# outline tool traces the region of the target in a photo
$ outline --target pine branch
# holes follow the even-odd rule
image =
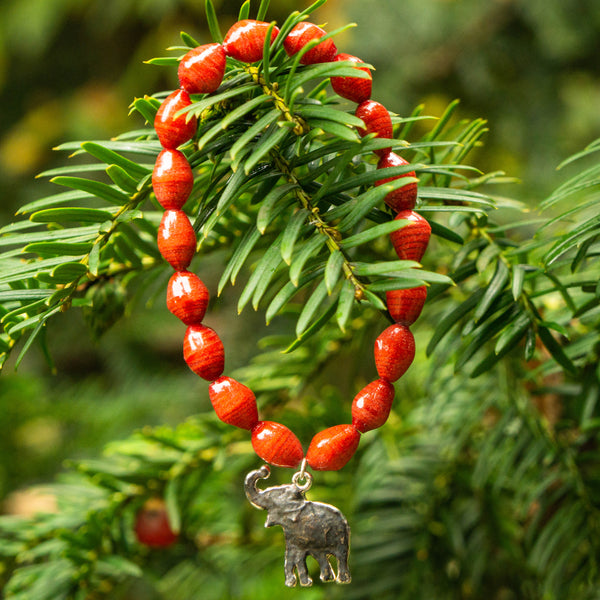
[[[531,223],[517,221],[500,227],[488,222],[485,217],[463,220],[469,231],[467,244],[456,255],[451,276],[456,283],[463,281],[469,302],[452,308],[443,318],[428,347],[429,354],[457,323],[461,323],[464,342],[458,354],[456,368],[460,369],[474,357],[478,358],[471,371],[474,377],[488,370],[516,347],[523,346],[525,361],[533,357],[537,338],[562,369],[572,377],[596,360],[596,352],[581,354],[577,342],[580,333],[573,326],[577,317],[593,309],[597,302],[587,294],[595,292],[599,270],[594,248],[598,220],[589,212],[588,219],[566,233],[561,234],[557,242],[553,232],[575,214],[584,214],[597,202],[594,191],[597,186],[593,168],[571,178],[540,205],[546,209],[570,198],[572,194],[581,194],[581,202],[574,207],[570,205],[563,214]],[[535,240],[531,242],[526,238],[510,238],[507,234],[511,229],[528,228],[533,224],[539,225]],[[548,299],[559,293],[565,306],[551,319],[546,318]],[[583,333],[587,346],[596,347],[598,330],[593,326]],[[486,343],[494,346],[482,358],[479,351]],[[471,278],[477,273],[482,283],[473,287]],[[558,260],[559,256],[571,252],[573,259]],[[446,287],[437,285],[434,295]],[[587,270],[575,274],[583,264]],[[549,281],[551,286],[543,286],[542,281]],[[555,336],[558,332],[563,342]]]
[[[383,265],[356,262],[357,248],[363,253],[381,235],[395,230],[381,227],[392,219],[390,214],[375,207],[388,192],[408,182],[403,180],[369,189],[381,177],[373,165],[357,165],[351,160],[383,146],[384,140],[358,139],[352,127],[361,122],[355,117],[332,107],[336,101],[322,88],[307,102],[298,97],[303,84],[311,78],[355,74],[353,69],[343,63],[291,69],[281,53],[270,57],[269,75],[234,66],[219,92],[196,101],[188,111],[201,119],[196,146],[184,149],[197,176],[191,208],[197,215],[195,227],[202,232],[201,248],[215,248],[214,240],[231,244],[230,224],[244,241],[226,264],[219,293],[228,279],[233,282],[253,252],[261,251],[260,270],[283,275],[283,262],[290,265],[289,278],[259,279],[260,269],[241,292],[239,309],[251,300],[257,309],[270,281],[273,300],[266,309],[268,321],[294,298],[294,288],[310,287],[315,310],[304,312],[296,328],[298,346],[336,314],[342,329],[349,313],[349,290],[340,274],[353,286],[355,299],[364,299],[384,312],[386,306],[379,295],[386,290],[444,278],[415,268],[414,264],[382,270]],[[53,315],[75,304],[93,307],[88,291],[160,269],[160,258],[154,244],[159,213],[146,209],[150,192],[150,166],[133,158],[155,157],[159,149],[153,130],[142,129],[125,134],[112,141],[63,144],[59,149],[87,153],[101,162],[51,170],[54,182],[76,190],[44,198],[20,209],[35,223],[48,223],[55,231],[33,230],[20,224],[4,228],[0,244],[13,249],[3,254],[6,305],[2,338],[3,361],[25,332],[32,331],[17,360],[17,365]],[[422,210],[442,211],[438,202],[461,203],[460,211],[481,211],[495,202],[484,194],[453,188],[422,188]],[[388,169],[390,176],[405,174],[414,166],[420,177],[440,173],[446,182],[467,182],[456,154],[448,165],[424,164]],[[397,142],[403,149],[423,155],[427,148],[440,147],[447,159],[454,142],[443,138],[446,119],[419,143]],[[163,93],[135,100],[131,108],[152,122]],[[291,220],[284,217],[289,193],[301,204]],[[284,80],[289,97],[294,97],[294,111],[277,91]],[[455,240],[449,229],[432,221],[435,234]],[[105,183],[85,176],[103,169],[112,183]],[[463,141],[471,127],[465,123],[466,130],[454,127],[454,133]],[[26,263],[13,261],[22,250],[33,257]],[[95,323],[99,334],[115,319]],[[239,215],[256,214],[255,224]],[[323,247],[312,234],[313,230],[326,241]],[[322,305],[324,290],[330,302]],[[72,226],[83,221],[91,225]],[[83,200],[88,206],[76,206]]]

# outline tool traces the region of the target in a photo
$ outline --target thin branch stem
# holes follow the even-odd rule
[[[329,226],[321,217],[318,207],[313,206],[311,196],[304,190],[289,163],[281,154],[275,151],[271,153],[275,165],[285,177],[289,183],[294,184],[294,193],[300,205],[311,214],[311,222],[320,233],[325,236],[327,246],[331,253],[338,251],[342,253],[344,260],[342,267],[345,276],[354,286],[356,299],[361,300],[365,295],[365,287],[354,273],[352,266],[340,244],[341,236],[340,232],[334,227]],[[293,113],[279,94],[277,81],[268,85],[257,67],[248,66],[246,70],[257,84],[261,86],[263,92],[273,98],[276,107],[282,114],[283,118],[287,121],[296,124],[292,130],[298,136],[305,135],[311,130],[304,119]]]
[[[277,82],[273,82],[269,86],[257,67],[249,66],[245,69],[251,76],[255,83],[261,86],[263,93],[273,98],[275,106],[282,114],[285,120],[295,124],[292,130],[298,136],[307,134],[310,129],[306,122],[299,116],[292,113],[282,96],[279,95],[278,90],[279,87]]]
[[[340,244],[341,238],[340,232],[335,228],[327,224],[322,218],[318,207],[313,206],[311,196],[302,188],[298,179],[291,168],[288,162],[279,153],[273,152],[272,155],[275,165],[286,178],[288,182],[295,185],[294,192],[297,199],[301,206],[309,212],[311,216],[311,224],[314,225],[319,233],[325,236],[327,246],[331,253],[338,251],[342,253],[344,260],[342,267],[345,277],[353,284],[355,291],[355,297],[358,301],[364,297],[365,286],[360,281],[354,273],[352,266]]]

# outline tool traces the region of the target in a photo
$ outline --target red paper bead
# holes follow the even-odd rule
[[[200,324],[205,314],[209,300],[209,292],[201,279],[194,274],[187,271],[178,271],[172,275],[168,283],[166,303],[169,311],[182,321],[186,325]]]
[[[264,43],[267,35],[270,24],[266,22],[254,20],[242,20],[237,22],[230,28],[225,37],[223,43],[223,47],[226,55],[243,62],[250,63],[257,62],[263,58]],[[279,32],[278,27],[273,27],[271,34],[271,42],[272,44]]]
[[[397,212],[404,210],[411,210],[415,207],[417,199],[417,186],[416,182],[412,182],[387,194],[384,198],[384,202],[391,208]],[[380,169],[409,165],[410,163],[400,156],[392,152],[390,152],[379,159],[377,168]],[[415,171],[410,171],[403,175],[396,176],[383,179],[376,181],[375,186],[377,186],[406,177],[416,177]]]
[[[403,325],[398,324],[394,324],[385,329],[376,340],[375,344],[374,353],[376,368],[380,378],[393,382],[397,380],[405,373],[412,363],[415,355],[415,344],[413,335],[409,328]]]
[[[222,376],[210,384],[209,389],[209,396],[214,409],[219,419],[226,423],[243,429],[250,430],[258,423],[258,413],[255,395],[248,387],[229,377]]]
[[[407,260],[420,261],[424,254],[428,245],[431,233],[431,227],[425,218],[414,212],[409,210],[405,210],[398,213],[395,219],[405,219],[410,222],[402,228],[391,233],[390,238],[398,256],[402,260]]]
[[[165,99],[159,108],[155,117],[154,126],[161,144],[164,148],[171,149],[175,149],[193,137],[197,127],[197,120],[194,116],[186,122],[187,115],[183,115],[176,117],[177,113],[191,104],[189,93],[181,89],[173,92]]]
[[[327,34],[323,29],[312,23],[304,21],[296,25],[290,32],[284,41],[284,47],[288,56],[292,56],[301,50],[306,44],[314,39],[319,39]],[[300,63],[306,65],[319,63],[332,62],[337,54],[337,49],[331,38],[328,38],[305,53],[300,60]]]
[[[388,310],[392,318],[397,322],[403,325],[411,325],[416,321],[421,312],[427,296],[427,290],[426,286],[419,286],[419,287],[403,289],[393,290],[386,292],[386,301]]]
[[[225,72],[226,62],[226,57],[224,49],[220,44],[214,43],[199,46],[191,50],[181,59],[178,69],[178,75],[180,84],[182,88],[191,94],[197,94],[212,93],[220,86]]]
[[[175,270],[180,271],[185,270],[189,265],[194,255],[196,247],[196,238],[195,233],[187,215],[183,211],[175,210],[167,210],[163,215],[158,231],[158,247],[160,252],[163,257]]]
[[[267,421],[259,421],[252,429],[252,445],[257,455],[268,463],[277,466],[293,468],[299,465],[303,459],[304,455],[302,447],[300,442],[293,432],[283,425],[275,422]]]
[[[146,546],[157,548],[162,548],[170,546],[177,540],[178,536],[171,528],[168,518],[165,501],[159,498],[152,498],[145,502],[141,510],[137,513],[135,521],[134,530],[138,541]]]
[[[358,118],[362,119],[366,128],[358,128],[359,134],[364,137],[368,134],[374,133],[377,137],[389,139],[393,138],[393,128],[390,114],[386,108],[380,103],[370,100],[366,100],[357,107],[355,114]],[[390,152],[388,148],[373,151],[380,156],[384,156]]]
[[[211,382],[216,380],[222,374],[224,367],[224,350],[222,342],[214,330],[203,325],[190,325],[185,334],[183,348],[184,358],[190,369],[202,378]]]
[[[352,425],[338,425],[324,430],[315,435],[312,440],[306,455],[307,462],[313,470],[339,470],[347,463],[354,454],[358,446],[360,439],[360,432]]]
[[[355,77],[331,77],[330,81],[333,89],[337,94],[358,104],[362,103],[370,98],[372,90],[372,77],[369,68],[365,67],[356,67],[368,74],[368,79]],[[335,62],[344,61],[350,61],[358,63],[362,63],[361,59],[349,54],[341,53],[335,57]]]
[[[171,149],[164,149],[157,157],[152,175],[152,183],[154,192],[158,201],[165,210],[179,210],[186,202],[192,190],[194,182],[194,176],[190,165],[184,154],[177,150]]]
[[[352,423],[357,430],[362,433],[375,429],[384,424],[389,415],[395,393],[394,386],[387,380],[381,378],[370,383],[361,390],[356,396],[353,401],[352,408]]]

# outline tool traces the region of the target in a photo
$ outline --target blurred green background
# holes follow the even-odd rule
[[[600,2],[593,0],[332,0],[317,12],[314,20],[331,30],[352,20],[359,25],[339,38],[338,47],[376,65],[373,97],[398,114],[408,114],[418,103],[425,103],[425,114],[439,115],[450,99],[461,98],[461,116],[488,118],[491,133],[473,161],[484,170],[502,170],[523,180],[510,193],[534,205],[557,182],[556,164],[600,135]],[[19,205],[45,194],[52,185],[34,175],[66,159],[50,150],[59,143],[79,139],[103,139],[140,125],[128,117],[128,105],[134,97],[176,86],[176,73],[142,62],[163,54],[166,47],[178,44],[181,29],[205,43],[209,41],[203,2],[196,0],[4,0],[0,5],[0,226],[10,222]],[[65,459],[96,455],[107,441],[121,437],[146,424],[176,423],[207,407],[206,386],[188,373],[181,359],[181,326],[164,308],[160,288],[154,306],[135,306],[112,330],[94,342],[81,315],[75,310],[61,316],[50,326],[49,341],[57,372],[53,373],[38,350],[31,351],[16,374],[11,360],[0,378],[0,501],[20,487],[51,479]],[[228,368],[243,365],[255,352],[255,340],[263,333],[262,316],[246,312],[238,319],[226,296],[209,323],[222,333],[228,352]],[[215,1],[223,30],[236,20],[239,0]],[[273,0],[268,17],[281,21],[291,10],[306,7],[308,2]],[[213,288],[219,270],[218,255],[206,268],[206,284]]]

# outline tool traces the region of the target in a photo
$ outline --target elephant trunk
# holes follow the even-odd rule
[[[270,470],[267,465],[263,465],[260,469],[251,472],[246,476],[245,483],[245,492],[247,497],[251,504],[258,508],[263,509],[267,508],[265,501],[263,497],[264,492],[259,490],[256,485],[259,479],[267,479],[270,475]]]

